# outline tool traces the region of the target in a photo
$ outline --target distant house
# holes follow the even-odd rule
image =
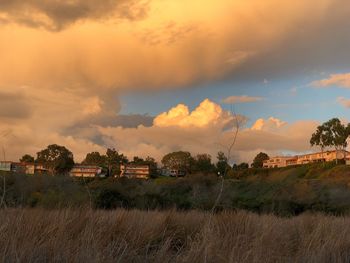
[[[93,177],[100,176],[102,173],[102,168],[98,166],[80,165],[74,165],[70,172],[70,175],[76,177]]]
[[[6,161],[0,161],[0,171],[10,172],[11,170],[11,166],[12,162]]]
[[[299,165],[318,162],[327,162],[337,160],[335,159],[342,160],[350,160],[350,153],[347,151],[327,151],[323,152],[319,152],[301,155],[293,156],[282,156],[270,158],[270,159],[263,162],[263,167],[266,168],[270,168],[285,167],[293,165]]]
[[[48,169],[46,169],[40,164],[29,163],[21,162],[14,162],[8,161],[6,162],[2,161],[1,163],[0,161],[0,171],[4,171],[18,173],[30,175],[46,173],[48,172]]]
[[[150,178],[151,174],[151,169],[150,165],[146,164],[139,165],[137,164],[121,164],[120,167],[121,174],[120,175],[121,177],[132,178],[146,179]]]
[[[177,169],[173,169],[163,168],[161,171],[162,176],[177,177],[182,177],[186,176],[186,171]]]

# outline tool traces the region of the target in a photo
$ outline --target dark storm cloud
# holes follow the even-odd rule
[[[151,127],[153,123],[154,117],[144,114],[117,115],[115,114],[104,114],[102,115],[90,116],[76,123],[72,126],[67,128],[63,131],[63,135],[72,136],[79,138],[88,139],[95,143],[100,145],[104,145],[103,139],[97,127],[113,127],[132,128],[136,128],[141,125],[145,127]]]
[[[26,118],[30,116],[31,116],[32,110],[30,106],[27,101],[26,97],[21,95],[9,93],[0,92],[0,118],[5,118],[22,119]]]
[[[12,22],[26,25],[32,27],[42,27],[48,30],[58,31],[78,21],[90,19],[94,19],[101,20],[112,17],[133,20],[143,19],[146,15],[148,10],[148,5],[147,1],[135,0],[51,0],[0,0],[0,12],[6,15],[0,19],[0,23],[10,23]]]

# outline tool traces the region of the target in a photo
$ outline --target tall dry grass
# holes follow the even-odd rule
[[[208,213],[194,211],[184,212],[168,211],[164,212],[152,211],[148,212],[120,210],[110,211],[76,210],[56,210],[52,211],[35,209],[9,209],[0,211],[0,261],[5,262],[250,262],[350,262],[350,217],[329,217],[322,215],[303,215],[292,218],[281,218],[271,215],[258,215],[246,212],[226,212],[214,215],[208,226]]]

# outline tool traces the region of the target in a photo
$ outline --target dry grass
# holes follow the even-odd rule
[[[214,215],[208,226],[209,214],[195,211],[185,212],[168,211],[164,212],[151,211],[149,212],[120,210],[112,211],[74,210],[57,210],[53,211],[21,209],[10,209],[0,211],[0,260],[4,262],[250,262],[350,262],[350,217],[329,217],[322,215],[303,215],[289,219],[276,217],[272,215],[260,215],[244,212],[226,212]]]

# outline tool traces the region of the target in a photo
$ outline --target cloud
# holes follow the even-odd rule
[[[174,126],[187,128],[190,127],[205,127],[209,125],[214,125],[219,122],[223,122],[231,119],[228,115],[228,113],[225,113],[219,105],[207,99],[200,103],[200,104],[195,110],[190,113],[188,108],[185,104],[180,104],[166,112],[159,115],[154,119],[154,125],[160,127],[170,127]]]
[[[126,91],[139,91],[157,92],[172,88],[190,88],[196,85],[231,80],[232,84],[247,81],[293,77],[313,71],[321,71],[348,66],[350,41],[349,28],[350,2],[334,0],[299,0],[291,1],[269,0],[236,0],[209,1],[163,0],[137,1],[132,0],[84,1],[5,0],[0,2],[0,94],[12,94],[10,99],[0,99],[0,130],[11,130],[16,139],[5,141],[13,157],[24,151],[32,152],[50,142],[70,144],[79,157],[84,149],[115,145],[131,154],[135,150],[158,154],[183,147],[195,151],[210,151],[214,156],[217,149],[217,142],[224,139],[232,125],[232,117],[218,106],[208,102],[191,112],[187,105],[178,106],[153,118],[136,116],[120,120],[116,116],[120,109],[119,94]],[[289,149],[304,150],[308,145],[305,134],[298,145],[293,133],[291,139],[284,134],[298,124],[286,124],[279,127],[268,120],[259,121],[261,130],[249,129],[241,132],[242,139],[237,143],[242,151],[252,152],[256,149],[276,150],[280,144]],[[346,78],[341,78],[340,85],[347,86]]]
[[[3,23],[16,23],[25,25],[31,27],[41,27],[48,30],[59,31],[76,22],[84,20],[105,20],[108,18],[121,18],[133,20],[144,18],[147,12],[147,3],[137,0],[109,0],[105,1],[87,0],[77,0],[73,1],[65,0],[55,0],[51,1],[39,0],[29,0],[25,1],[17,0],[4,0],[0,2],[0,21]]]
[[[256,121],[251,128],[251,130],[261,131],[264,130],[269,130],[269,131],[281,128],[281,127],[286,125],[287,123],[279,119],[272,117],[268,118],[270,119],[265,120],[261,118]]]
[[[32,109],[28,100],[23,94],[19,93],[5,92],[1,92],[1,89],[0,91],[0,120],[2,119],[1,118],[12,119],[16,119],[18,122],[18,119],[28,118],[32,113]]]
[[[350,108],[350,99],[347,99],[343,97],[338,97],[337,100],[338,103],[342,105],[342,106],[346,108]]]
[[[245,96],[232,96],[228,97],[223,100],[223,103],[227,104],[231,104],[244,103],[257,102],[263,100],[263,98],[261,97],[257,97],[249,96],[243,95]]]
[[[231,113],[224,110],[218,104],[207,99],[191,112],[186,105],[177,105],[166,112],[154,117],[138,115],[111,117],[98,119],[99,114],[87,116],[81,115],[84,111],[84,107],[69,102],[64,104],[72,110],[76,106],[70,114],[68,109],[61,119],[55,119],[48,125],[44,125],[49,121],[35,114],[22,124],[14,123],[0,123],[0,143],[5,147],[8,158],[15,160],[25,153],[34,154],[41,149],[52,143],[57,143],[67,146],[75,155],[75,161],[81,161],[89,151],[95,151],[104,152],[106,147],[114,147],[130,157],[137,156],[152,156],[160,160],[163,155],[173,151],[184,150],[189,151],[193,154],[208,153],[215,157],[218,151],[227,151],[227,146],[232,142],[235,123],[235,118]],[[311,121],[295,122],[290,124],[276,118],[258,119],[252,127],[245,127],[246,120],[245,116],[239,116],[240,128],[236,143],[233,148],[232,157],[233,162],[251,161],[258,151],[264,151],[272,155],[285,151],[302,152],[310,150],[309,141],[310,136],[317,126],[317,122]],[[46,114],[54,116],[54,109],[49,108]]]
[[[161,89],[183,87],[229,79],[237,81],[245,80],[282,78],[290,75],[303,74],[311,70],[326,69],[330,66],[339,68],[347,64],[350,58],[349,48],[348,19],[350,12],[350,3],[334,0],[288,1],[268,0],[263,3],[259,0],[188,1],[156,0],[147,1],[125,0],[95,1],[97,0],[57,1],[31,0],[25,1],[8,0],[0,2],[0,20],[15,23],[6,23],[0,26],[0,83],[8,87],[26,85],[37,87],[63,87],[80,85],[97,92],[102,92],[106,89],[122,90],[141,89]],[[46,32],[40,28],[30,28],[29,24],[33,26],[43,26],[56,30],[65,29],[58,32]],[[120,21],[120,17],[131,18]]]
[[[344,88],[350,88],[350,73],[345,73],[347,74],[333,74],[328,77],[328,78],[312,82],[311,85],[312,85],[316,87],[320,87],[322,88],[332,86],[336,86]]]

